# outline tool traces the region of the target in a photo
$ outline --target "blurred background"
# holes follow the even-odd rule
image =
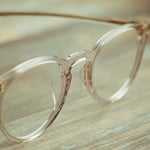
[[[0,11],[44,11],[62,13],[68,13],[82,15],[88,15],[100,17],[106,17],[111,18],[109,17],[120,18],[149,18],[150,14],[150,1],[148,0],[129,0],[123,1],[113,0],[109,1],[103,0],[81,0],[76,0],[72,1],[68,0],[37,0],[25,0],[27,1],[21,0],[8,0],[2,1],[0,1]],[[18,19],[13,19],[8,21],[8,20],[4,21],[0,20],[0,32],[1,34],[0,39],[0,43],[14,39],[18,38],[21,36],[26,35],[36,30],[48,28],[48,27],[49,26],[42,22],[39,22],[33,25],[34,24],[27,23],[25,19],[26,24],[22,23],[20,23],[20,25]]]

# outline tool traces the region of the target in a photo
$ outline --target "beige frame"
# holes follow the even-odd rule
[[[150,24],[144,21],[126,20],[110,19],[81,16],[65,14],[61,14],[44,12],[0,12],[0,17],[15,16],[42,16],[61,17],[78,19],[83,20],[100,22],[121,25],[118,28],[113,30],[102,37],[98,40],[94,47],[91,51],[80,51],[73,54],[66,58],[66,59],[53,56],[44,56],[32,59],[28,61],[22,63],[0,76],[0,113],[1,114],[2,106],[3,97],[9,86],[13,81],[18,76],[32,68],[47,63],[55,63],[62,67],[62,89],[61,94],[55,108],[52,113],[44,124],[32,134],[22,137],[15,137],[9,133],[6,129],[1,115],[0,115],[0,124],[0,128],[5,137],[14,142],[18,142],[29,141],[37,137],[43,133],[52,123],[55,119],[61,110],[68,92],[71,82],[72,75],[71,71],[74,66],[81,62],[85,62],[84,68],[83,74],[84,72],[84,82],[86,87],[89,92],[96,100],[103,99],[97,95],[92,85],[92,69],[93,65],[96,55],[99,51],[100,47],[105,43],[115,37],[129,30],[133,29],[137,31],[138,35],[139,44],[138,46],[136,59],[132,70],[128,78],[119,90],[112,96],[105,100],[106,102],[108,101],[113,102],[118,100],[125,95],[129,88],[132,82],[135,77],[140,65],[144,48],[150,29]]]

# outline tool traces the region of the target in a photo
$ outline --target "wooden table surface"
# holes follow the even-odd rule
[[[38,138],[30,142],[17,144],[8,142],[6,138],[0,133],[0,150],[53,150],[150,150],[150,104],[149,100],[150,96],[150,83],[149,85],[150,77],[150,46],[148,41],[145,51],[140,69],[136,78],[130,90],[125,97],[116,103],[104,105],[101,100],[97,101],[92,98],[86,90],[80,78],[80,74],[78,72],[82,66],[73,70],[73,80],[66,101],[62,110],[58,117],[47,131],[47,132]],[[51,26],[53,30],[47,29],[32,36],[23,38],[10,42],[1,42],[0,49],[0,75],[17,64],[34,57],[45,55],[57,55],[62,57],[66,57],[72,53],[82,49],[91,49],[91,48],[97,39],[112,28],[108,26],[107,28],[96,24],[84,26],[86,23],[79,24],[79,22],[71,23],[64,20],[58,23],[55,19],[57,26],[55,26],[55,23],[48,22]],[[18,30],[13,30],[9,28],[14,36],[15,36]],[[25,18],[25,20],[35,21],[37,24],[37,21],[30,18]],[[23,20],[19,20],[20,24]]]
[[[140,71],[132,87],[127,95],[120,101],[109,105],[105,105],[100,101],[95,101],[88,93],[84,87],[82,82],[80,82],[80,75],[74,71],[73,72],[74,77],[70,91],[63,109],[57,119],[47,131],[45,134],[34,140],[28,143],[19,143],[21,144],[10,143],[3,137],[1,137],[0,149],[8,150],[26,150],[35,149],[40,150],[59,149],[63,150],[80,149],[116,149],[125,149],[130,150],[139,149],[148,150],[150,147],[150,105],[149,101],[150,95],[149,91],[150,87],[149,80],[150,82],[150,73],[149,69],[150,61],[150,50],[149,44],[146,48]],[[98,31],[99,25],[93,25],[93,32],[88,30],[89,26],[85,28],[84,23],[78,26],[74,25],[63,26],[63,30],[51,31],[47,31],[42,34],[37,35],[12,42],[1,44],[1,50],[0,61],[1,73],[21,62],[37,56],[46,55],[58,55],[64,57],[73,52],[81,49],[82,46],[86,48],[91,46],[95,41],[101,32],[106,30],[106,28],[102,28]],[[90,43],[84,43],[89,39]],[[75,36],[79,34],[80,31],[80,36]]]

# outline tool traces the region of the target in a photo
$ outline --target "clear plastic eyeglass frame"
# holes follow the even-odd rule
[[[119,25],[119,27],[106,34],[98,40],[94,47],[91,51],[84,51],[77,52],[71,55],[65,59],[54,56],[44,56],[32,59],[20,64],[14,68],[0,76],[0,113],[1,115],[3,97],[7,90],[9,86],[17,76],[35,67],[45,64],[54,63],[59,65],[62,69],[62,76],[59,78],[62,78],[62,82],[61,93],[58,101],[52,113],[49,117],[47,121],[37,130],[31,134],[27,136],[21,137],[15,137],[8,132],[5,127],[2,118],[0,114],[0,128],[5,137],[14,142],[18,142],[29,141],[39,136],[50,126],[57,116],[62,108],[67,94],[69,89],[72,77],[71,69],[77,64],[81,62],[85,62],[83,70],[84,76],[84,82],[86,87],[89,92],[96,100],[103,99],[97,95],[93,87],[92,80],[92,71],[93,63],[97,54],[99,51],[101,46],[109,41],[115,37],[129,30],[134,29],[137,31],[138,39],[138,46],[136,59],[133,67],[129,77],[118,91],[112,96],[107,98],[105,101],[112,102],[117,101],[125,95],[129,88],[132,82],[135,77],[140,65],[144,48],[150,29],[150,24],[145,21],[127,20],[108,19],[102,18],[97,18],[81,16],[72,15],[64,14],[49,13],[41,12],[0,12],[0,17],[15,16],[43,16],[60,17],[76,19],[88,21],[93,21],[102,23],[106,23]]]

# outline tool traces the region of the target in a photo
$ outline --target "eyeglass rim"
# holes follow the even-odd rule
[[[0,113],[0,128],[4,136],[11,141],[16,142],[21,142],[30,141],[41,135],[52,123],[57,116],[61,110],[63,106],[65,99],[65,98],[67,95],[71,80],[71,73],[66,74],[66,71],[64,70],[68,70],[68,65],[66,60],[65,59],[53,56],[40,56],[42,57],[37,57],[24,62],[18,65],[7,72],[1,76],[1,82],[4,87],[3,92],[0,93],[0,112],[2,112],[2,106],[3,98],[8,88],[18,76],[20,76],[26,72],[43,64],[50,64],[54,63],[58,65],[62,70],[61,71],[61,82],[62,84],[60,88],[61,90],[55,110],[52,111],[52,112],[44,123],[36,130],[32,133],[31,134],[19,137],[17,137],[11,134],[6,128],[3,121],[2,113]]]
[[[90,60],[85,68],[86,70],[86,75],[83,77],[85,77],[86,85],[87,89],[92,96],[97,100],[99,101],[99,99],[110,102],[115,102],[121,99],[128,91],[131,86],[131,85],[135,78],[140,66],[144,50],[145,44],[146,46],[147,39],[147,35],[144,34],[142,35],[139,34],[137,27],[135,24],[127,24],[117,29],[115,29],[109,32],[103,36],[99,39],[98,40],[94,48],[93,47],[93,51],[97,51],[95,52],[97,53],[91,62]],[[112,38],[114,38],[119,35],[124,33],[125,32],[129,31],[130,30],[135,30],[137,34],[137,41],[138,39],[136,54],[133,66],[129,75],[122,86],[112,95],[108,97],[101,97],[98,93],[97,95],[97,91],[93,85],[92,72],[95,59],[100,50],[103,45],[107,44],[107,42],[111,41]]]

